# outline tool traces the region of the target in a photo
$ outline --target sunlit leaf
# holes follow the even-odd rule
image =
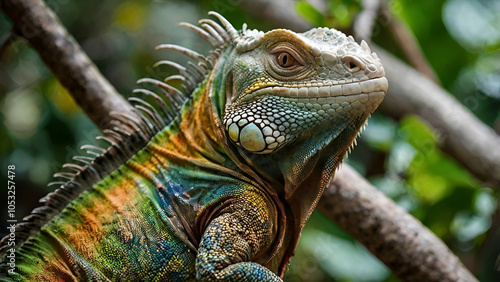
[[[446,179],[439,175],[428,173],[425,172],[414,175],[411,182],[415,188],[415,190],[420,199],[431,204],[437,202],[450,192],[451,188],[449,184]]]
[[[419,150],[425,151],[428,150],[433,150],[436,146],[437,137],[430,127],[423,121],[419,118],[415,116],[409,116],[400,121],[400,127],[398,133],[402,138],[406,140],[414,147]]]

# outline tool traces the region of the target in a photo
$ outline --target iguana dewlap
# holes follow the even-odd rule
[[[200,27],[184,24],[204,37],[215,48],[208,57],[176,45],[162,45],[158,48],[177,50],[196,61],[185,68],[168,60],[158,63],[179,69],[180,75],[169,76],[164,83],[149,78],[139,81],[151,88],[135,90],[146,99],[132,98],[143,120],[130,119],[126,113],[114,114],[116,127],[101,136],[112,145],[93,161],[83,157],[75,157],[84,165],[65,165],[75,173],[58,173],[68,182],[56,182],[61,187],[44,198],[43,206],[34,210],[16,229],[16,250],[3,241],[0,280],[31,281],[160,281],[203,280],[280,281],[297,244],[302,229],[334,172],[371,114],[381,102],[387,90],[387,82],[381,62],[363,41],[359,46],[353,39],[334,29],[316,28],[302,34],[279,28],[265,33],[255,30],[236,31],[220,14],[210,12],[222,25],[208,19],[200,21]],[[174,79],[182,80],[183,92],[167,84]],[[9,257],[15,255],[15,273],[9,273]],[[102,149],[86,146],[91,152]]]

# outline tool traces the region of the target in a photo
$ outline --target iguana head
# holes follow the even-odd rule
[[[282,29],[275,30],[265,33],[253,30],[245,30],[233,40],[237,54],[227,81],[226,98],[223,121],[227,134],[234,143],[249,152],[260,154],[267,154],[275,152],[301,138],[307,138],[328,126],[333,135],[347,123],[360,119],[364,120],[375,110],[382,100],[387,90],[387,82],[381,62],[364,41],[359,46],[353,39],[334,29],[316,28],[304,33],[297,33]]]
[[[312,198],[303,202],[313,206],[335,169],[341,162],[370,115],[382,101],[388,86],[383,67],[377,55],[373,53],[364,41],[359,44],[350,36],[334,29],[316,28],[304,33],[296,33],[290,30],[278,29],[265,33],[257,30],[247,30],[246,25],[238,32],[227,20],[217,13],[210,12],[224,24],[225,32],[221,33],[219,48],[213,52],[217,57],[207,85],[218,125],[224,130],[221,142],[229,144],[227,151],[233,151],[247,163],[240,168],[250,167],[264,179],[273,184],[273,189],[283,193],[287,199],[306,194]],[[314,190],[303,191],[308,184],[315,186]],[[207,37],[206,32],[197,30],[202,36]],[[205,30],[214,35],[206,25]],[[215,29],[222,30],[211,22]],[[307,213],[300,218],[308,218]]]

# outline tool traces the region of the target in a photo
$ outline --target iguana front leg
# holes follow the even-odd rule
[[[255,261],[259,254],[269,251],[276,233],[276,227],[274,223],[275,215],[270,206],[262,196],[253,192],[250,198],[247,192],[245,197],[241,197],[222,210],[216,218],[212,220],[204,233],[199,246],[196,262],[196,269],[197,279],[204,281],[222,280],[239,281],[283,281],[277,275]]]

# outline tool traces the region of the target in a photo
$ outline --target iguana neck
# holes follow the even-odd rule
[[[181,115],[179,121],[171,125],[177,128],[170,128],[170,133],[166,140],[154,140],[171,153],[174,159],[177,159],[176,164],[188,170],[193,168],[191,164],[198,168],[203,168],[219,173],[223,173],[230,174],[239,179],[255,186],[265,185],[261,178],[251,169],[241,162],[241,159],[236,156],[225,138],[223,129],[219,118],[214,112],[213,106],[207,90],[211,85],[212,75],[205,80],[194,92],[191,100],[184,104],[181,110]]]
[[[178,156],[179,163],[183,163],[196,162],[197,166],[215,169],[230,172],[236,177],[257,187],[264,187],[271,194],[277,194],[270,184],[274,184],[269,177],[263,176],[264,170],[253,167],[250,159],[239,151],[237,147],[230,143],[222,124],[220,116],[219,101],[213,100],[219,98],[220,94],[214,95],[210,92],[225,92],[224,78],[228,77],[224,70],[225,63],[231,55],[221,56],[208,78],[194,91],[191,99],[182,107],[179,121],[173,124],[174,129],[166,140],[155,140],[167,150]],[[228,47],[227,53],[231,53],[232,48]]]

